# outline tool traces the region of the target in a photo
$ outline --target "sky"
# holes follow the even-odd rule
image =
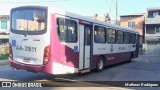
[[[107,13],[109,13],[112,20],[115,20],[116,16],[115,6],[116,4],[116,0],[4,0],[0,0],[0,4],[1,8],[0,9],[0,15],[9,15],[10,13],[10,9],[14,7],[28,5],[36,5],[45,6],[49,6],[66,10],[83,16],[95,16],[93,15],[97,14],[102,17]],[[127,15],[139,13],[147,13],[147,8],[154,7],[160,7],[160,0],[118,0],[118,15]]]

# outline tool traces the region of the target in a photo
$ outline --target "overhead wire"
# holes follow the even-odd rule
[[[109,13],[111,17],[112,15],[114,19],[115,18],[115,14],[112,12],[115,10],[115,6],[114,8],[115,5],[113,7],[113,3],[116,3],[114,1],[116,0],[112,0],[109,4],[109,2],[110,1],[106,0],[106,3],[109,5],[107,5],[109,10],[108,14]]]
[[[69,1],[67,0],[47,0],[39,1],[41,0],[37,1],[24,1],[26,2],[22,1],[0,1],[0,3],[42,3],[46,2],[47,3],[51,2],[64,1]]]

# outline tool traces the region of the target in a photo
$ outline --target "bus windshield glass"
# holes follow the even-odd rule
[[[26,31],[40,31],[45,30],[46,26],[46,14],[45,10],[30,10],[26,9],[28,10],[17,10],[13,11],[11,15],[12,15],[11,25],[11,29],[15,30]]]

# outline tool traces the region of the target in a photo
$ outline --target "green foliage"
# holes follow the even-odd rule
[[[0,60],[8,59],[9,58],[9,54],[3,54],[0,56]]]

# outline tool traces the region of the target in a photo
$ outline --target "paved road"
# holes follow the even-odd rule
[[[142,56],[138,57],[140,58],[135,59],[130,63],[121,64],[119,65],[107,68],[102,72],[98,73],[94,72],[88,73],[84,75],[80,76],[76,75],[69,75],[53,76],[41,73],[34,73],[28,72],[24,70],[16,70],[8,65],[6,65],[0,66],[0,81],[12,81],[10,80],[17,81],[48,81],[53,82],[57,80],[76,81],[160,81],[160,57],[156,57]],[[159,88],[128,88],[124,87],[120,88],[111,88],[111,87],[108,89],[114,89],[118,90],[127,89],[138,89],[142,90],[151,89],[155,90],[155,89],[159,90]],[[62,86],[61,89],[63,89]],[[102,87],[101,89],[103,89]],[[91,85],[92,87],[92,84]]]

